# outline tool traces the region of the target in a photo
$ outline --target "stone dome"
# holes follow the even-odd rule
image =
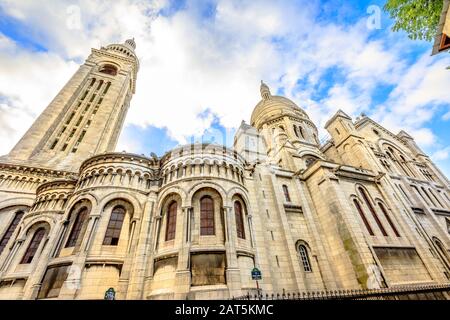
[[[268,87],[265,83],[261,82],[261,93],[262,99],[255,107],[252,113],[251,118],[251,125],[258,128],[263,123],[281,115],[290,115],[295,117],[309,120],[309,118],[305,111],[299,107],[291,100],[285,97],[279,96],[275,96],[271,95]]]

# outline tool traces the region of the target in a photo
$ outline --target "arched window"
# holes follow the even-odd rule
[[[211,197],[207,196],[204,197],[200,199],[200,220],[201,235],[215,235],[215,231],[214,210],[214,202]]]
[[[424,187],[421,187],[421,189],[430,201],[432,205],[436,207],[436,204],[435,203],[428,193]]]
[[[303,128],[300,126],[298,127],[299,133],[302,139],[303,138],[304,139],[305,138],[304,135]]]
[[[84,224],[88,215],[88,209],[84,206],[78,213],[73,224],[71,232],[69,236],[65,247],[67,248],[70,247],[74,247],[76,244]]]
[[[103,245],[117,246],[119,241],[121,231],[125,215],[125,209],[121,206],[117,206],[113,208],[106,232],[104,240]]]
[[[364,223],[366,228],[368,231],[370,235],[374,236],[374,233],[367,219],[366,218],[361,206],[357,200],[355,199],[353,200],[355,207],[356,207],[359,214]]]
[[[102,80],[100,80],[98,86],[96,90],[99,90],[103,84],[104,81]]]
[[[298,246],[298,252],[300,260],[303,266],[303,270],[306,272],[312,272],[312,270],[311,266],[307,249],[305,245],[301,244],[299,245]]]
[[[111,82],[108,82],[103,92],[103,95],[105,95],[108,91],[111,85]]]
[[[286,202],[291,202],[291,201],[288,188],[286,185],[284,185],[282,186]]]
[[[400,190],[404,197],[411,206],[412,202],[411,199],[410,199],[401,185],[399,185],[401,184],[397,185],[397,188]]]
[[[433,237],[433,241],[438,250],[437,250],[440,257],[443,263],[446,265],[447,269],[450,269],[450,259],[448,255],[444,246],[440,240],[435,237]]]
[[[175,239],[176,228],[177,208],[177,202],[173,201],[169,206],[167,211],[166,232],[166,238],[165,240],[167,241]]]
[[[395,234],[397,237],[401,237],[395,226],[390,218],[386,209],[382,203],[380,201],[378,204],[386,219],[393,230]]]
[[[293,125],[294,132],[297,137],[299,137],[299,132],[298,134],[297,126],[295,125]]]
[[[21,261],[21,264],[27,264],[31,263],[34,257],[35,256],[41,242],[46,232],[45,228],[39,228],[34,234],[24,255]]]
[[[6,232],[3,236],[0,242],[0,255],[6,246],[15,230],[21,219],[23,217],[24,213],[23,211],[19,211],[17,212],[16,212],[14,217]]]
[[[384,236],[388,236],[382,224],[377,215],[375,210],[370,201],[365,191],[362,187],[360,187],[358,188],[367,206],[371,212],[379,228]]]
[[[117,71],[118,71],[116,67],[112,65],[106,64],[108,65],[104,65],[99,71],[99,72],[110,75],[115,76],[117,75]]]
[[[445,208],[444,207],[442,203],[430,187],[429,189],[428,189],[430,193],[440,206],[441,208]]]
[[[242,206],[240,202],[239,201],[235,201],[234,205],[236,224],[237,232],[237,236],[242,239],[245,239],[244,218],[243,217]]]
[[[411,186],[416,192],[423,200],[426,203],[424,204],[430,205],[429,201],[428,201],[416,186],[412,185]]]

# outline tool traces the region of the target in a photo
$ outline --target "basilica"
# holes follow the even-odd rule
[[[8,154],[0,157],[0,299],[103,299],[107,293],[117,299],[226,299],[254,292],[272,293],[351,289],[390,288],[409,285],[440,285],[450,282],[450,182],[407,132],[393,133],[365,115],[353,119],[340,109],[325,125],[330,139],[322,144],[319,140],[317,127],[301,107],[286,97],[273,95],[265,82],[260,87],[261,100],[254,108],[250,119],[241,123],[235,135],[233,148],[215,144],[197,143],[177,147],[161,156],[148,156],[114,151],[135,90],[139,67],[135,41],[130,39],[125,42],[95,49]],[[259,270],[260,277],[251,277],[254,270]]]

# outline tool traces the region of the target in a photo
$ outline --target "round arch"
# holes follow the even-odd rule
[[[192,199],[196,192],[204,188],[210,188],[215,190],[221,196],[223,203],[227,198],[227,193],[223,187],[218,184],[214,182],[199,182],[191,187],[188,191],[186,195],[186,206],[192,206]]]

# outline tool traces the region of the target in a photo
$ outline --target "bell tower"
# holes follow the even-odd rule
[[[84,160],[96,154],[114,151],[127,112],[136,87],[136,77],[139,66],[139,62],[135,52],[136,45],[134,39],[130,39],[122,44],[113,44],[97,49],[92,49],[91,53],[85,62],[77,71],[37,119],[8,155],[1,157],[0,160],[11,163],[18,163],[70,171],[76,171]]]

